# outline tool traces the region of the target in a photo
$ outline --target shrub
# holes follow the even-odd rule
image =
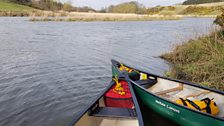
[[[222,14],[217,16],[216,21],[215,19],[214,23],[222,27],[224,31],[224,8],[222,11]]]

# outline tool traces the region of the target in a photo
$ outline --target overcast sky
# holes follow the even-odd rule
[[[95,9],[101,9],[102,7],[106,7],[110,5],[114,5],[124,2],[134,1],[132,0],[60,0],[63,1],[68,1],[73,2],[71,3],[75,6],[89,6]],[[171,5],[185,1],[186,0],[135,0],[138,1],[138,2],[143,4],[147,7],[151,7],[159,5]]]

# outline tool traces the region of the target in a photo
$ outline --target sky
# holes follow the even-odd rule
[[[61,0],[61,1],[65,2],[63,1],[68,1],[73,2],[71,3],[75,6],[83,7],[81,6],[89,6],[95,9],[100,9],[104,7],[108,7],[110,5],[114,5],[125,2],[134,1],[134,0]],[[173,5],[177,3],[180,3],[186,0],[135,0],[136,1],[137,1],[147,7],[151,7],[159,5],[165,6],[169,5]]]

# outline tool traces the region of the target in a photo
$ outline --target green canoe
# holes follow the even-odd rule
[[[112,59],[112,72],[113,76],[117,76],[119,74],[124,72],[128,73],[132,85],[136,96],[138,100],[139,106],[144,107],[144,109],[149,109],[154,111],[160,115],[182,126],[224,126],[224,92],[215,90],[192,83],[168,78],[156,75],[136,69],[129,67],[128,65],[122,64]],[[201,106],[195,105],[196,101],[207,105],[206,108],[196,108]],[[144,123],[149,115],[149,113],[142,113]],[[180,100],[182,104],[177,104]],[[122,66],[125,69],[121,69]],[[183,103],[182,102],[180,99],[182,99]],[[186,101],[188,102],[186,105]]]

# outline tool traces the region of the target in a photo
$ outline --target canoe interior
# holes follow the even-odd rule
[[[161,78],[157,76],[152,74],[148,74],[144,72],[139,71],[132,68],[127,65],[123,64],[125,67],[133,69],[133,71],[129,73],[129,75],[130,79],[134,81],[151,93],[161,97],[171,102],[174,102],[180,98],[186,98],[192,100],[200,100],[205,98],[209,98],[214,100],[217,105],[219,109],[219,113],[216,115],[215,116],[217,117],[224,118],[224,97],[223,93],[217,93],[213,91],[198,87],[199,86],[192,86],[188,84],[178,82],[163,78]],[[124,72],[128,72],[126,71],[120,71],[119,68],[122,65],[118,61],[112,60],[112,72],[113,76],[115,76],[120,73]],[[141,77],[140,76],[141,73],[147,74],[147,77],[148,79],[144,81],[139,81]],[[147,85],[147,83],[152,83]]]
[[[127,118],[113,117],[101,116],[103,117],[97,116],[93,116],[89,114],[89,111],[85,113],[74,126],[139,126],[138,119],[136,118]],[[102,107],[104,107],[105,106],[104,101],[104,97],[102,97],[99,101],[99,105]]]
[[[87,114],[85,114],[79,122],[76,122],[78,123],[73,126],[138,126],[138,120],[136,119],[128,119],[116,118],[102,117],[98,117],[90,116]]]
[[[169,101],[174,102],[180,98],[187,98],[191,100],[200,100],[205,98],[209,98],[214,100],[218,107],[220,111],[216,116],[219,117],[224,118],[224,95],[214,92],[208,90],[193,86],[165,79],[161,78],[156,78],[157,82],[154,85],[147,88],[146,89],[146,90],[163,98],[168,100]],[[153,77],[148,77],[151,78],[155,78]]]

